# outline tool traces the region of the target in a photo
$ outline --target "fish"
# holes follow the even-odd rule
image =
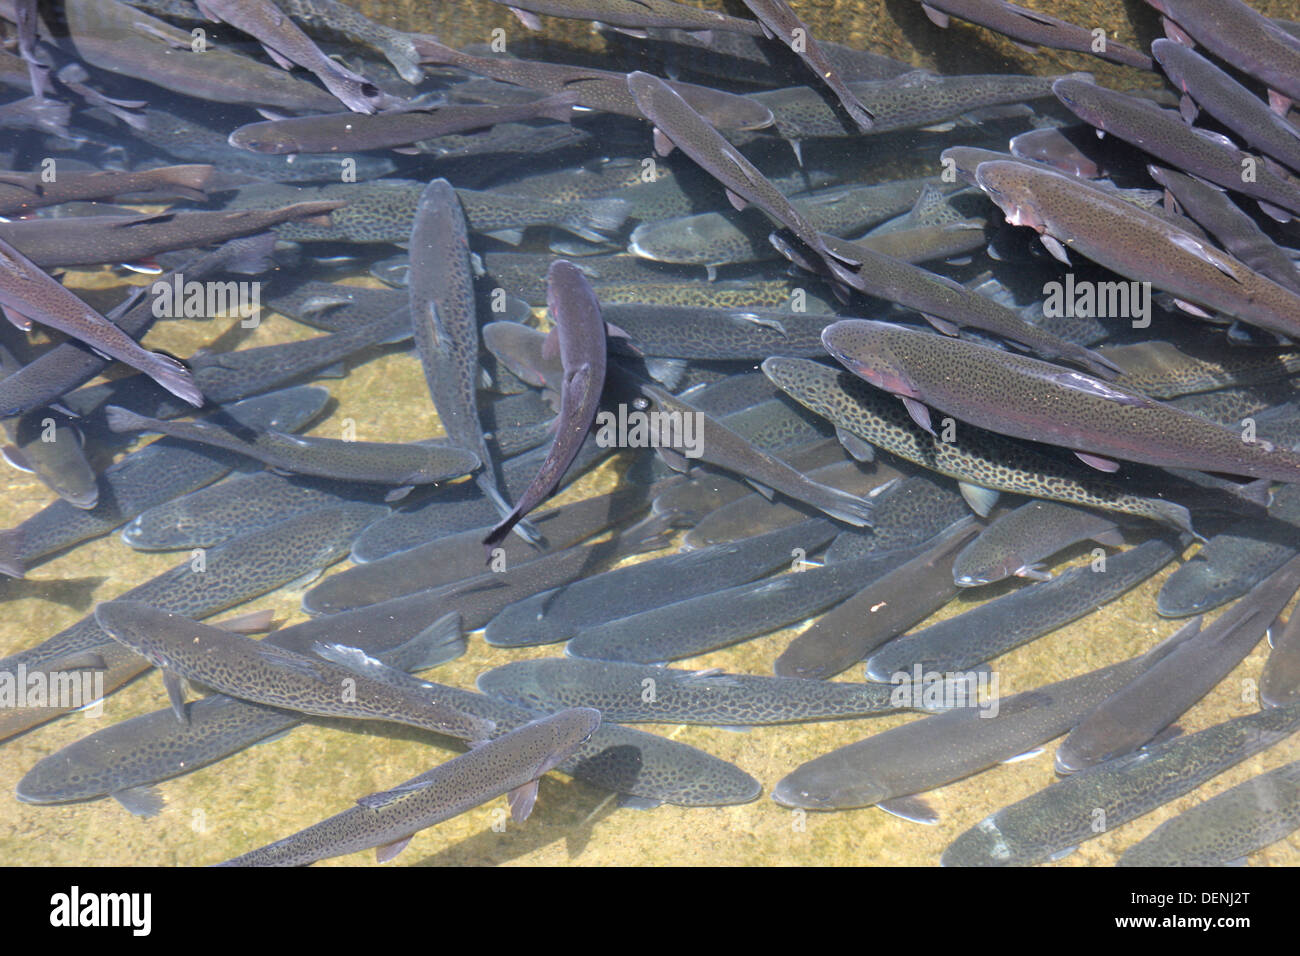
[[[1102,345],[1099,351],[1123,369],[1116,383],[1158,399],[1168,399],[1227,388],[1259,385],[1283,380],[1300,371],[1300,354],[1290,350],[1254,349],[1224,349],[1215,343],[1188,337],[1185,341],[1153,340],[1127,345]]]
[[[820,332],[832,318],[824,314],[803,314],[773,309],[715,309],[639,303],[606,304],[602,302],[601,311],[607,323],[626,333],[626,338],[615,339],[611,347],[621,349],[627,344],[642,356],[703,360],[759,360],[771,355],[814,357],[821,354]]]
[[[1162,38],[1152,42],[1152,53],[1171,82],[1184,92],[1179,111],[1189,122],[1196,117],[1198,105],[1246,142],[1294,171],[1300,172],[1300,132],[1227,73],[1188,46],[1170,39]]]
[[[954,584],[963,588],[992,584],[1013,576],[1042,581],[1052,578],[1040,562],[1081,541],[1090,540],[1111,547],[1123,545],[1123,535],[1113,520],[1086,510],[1056,502],[1035,500],[1031,501],[993,521],[981,534],[958,554],[952,565]]]
[[[867,679],[889,681],[900,673],[909,674],[917,663],[927,672],[960,672],[989,660],[1053,631],[1096,610],[1157,573],[1179,555],[1180,549],[1167,540],[1156,538],[1106,559],[1103,564],[1075,567],[1048,581],[1034,583],[953,617],[890,641],[869,657],[866,666]]]
[[[364,77],[348,69],[324,54],[293,20],[268,0],[195,0],[199,11],[212,22],[223,22],[258,39],[270,57],[285,70],[296,64],[311,71],[332,94],[352,111],[365,114],[399,106],[402,101],[385,93]]]
[[[1260,677],[1259,689],[1262,702],[1269,707],[1283,706],[1300,700],[1300,619],[1294,623],[1289,618],[1284,626],[1277,622],[1270,634],[1273,645]]]
[[[831,91],[861,132],[872,131],[875,116],[857,97],[837,71],[830,58],[812,34],[806,23],[782,0],[744,0],[745,5],[755,15],[766,37],[778,39],[798,55]]]
[[[332,95],[283,71],[212,44],[206,44],[201,55],[189,56],[195,38],[189,33],[117,0],[70,0],[60,8],[67,37],[61,37],[58,45],[81,61],[109,72],[140,79],[166,90],[209,101],[258,106],[295,111],[329,111],[337,106]]]
[[[1229,866],[1256,851],[1285,838],[1300,826],[1300,762],[1293,762],[1256,776],[1199,804],[1164,822],[1146,837],[1125,850],[1115,865],[1124,867]]]
[[[100,627],[114,639],[161,669],[172,706],[179,720],[186,722],[184,691],[179,679],[197,682],[228,696],[312,715],[390,721],[472,741],[483,740],[496,728],[494,723],[464,713],[440,700],[435,690],[431,695],[398,694],[390,684],[365,680],[352,671],[316,657],[304,655],[200,623],[138,601],[119,599],[97,604],[93,616]]]
[[[364,154],[323,156],[312,154],[301,154],[286,158],[251,152],[230,145],[228,141],[230,130],[224,127],[219,130],[202,124],[199,117],[181,115],[155,103],[147,108],[148,128],[134,131],[137,137],[164,154],[173,158],[213,163],[227,176],[244,176],[276,182],[321,182],[338,181],[345,171],[354,171],[357,182],[369,182],[394,171],[396,164],[388,157]],[[326,93],[307,86],[309,90],[320,93],[327,102],[326,110],[336,109],[336,102]]]
[[[1245,265],[1180,228],[1090,186],[1085,181],[1044,168],[1040,170],[1016,163],[1000,161],[981,163],[975,172],[980,185],[1003,210],[1010,224],[1030,226],[1044,236],[1131,280],[1145,281],[1174,295],[1180,301],[1218,310],[1250,324],[1285,335],[1300,335],[1294,316],[1300,308],[1300,296],[1255,273]]]
[[[779,491],[795,500],[808,504],[836,519],[857,527],[870,526],[871,504],[869,500],[816,482],[779,459],[755,447],[721,421],[651,385],[642,385],[641,389],[664,414],[696,415],[701,460],[739,474],[766,494]],[[678,449],[662,447],[657,450],[675,470],[681,470],[688,461]]]
[[[412,569],[410,560],[393,562],[405,574],[377,581],[374,573],[335,576],[303,595],[302,608],[311,615],[334,614],[407,595],[420,595],[460,614],[467,630],[482,628],[511,603],[568,583],[584,575],[591,575],[628,556],[661,549],[666,545],[665,521],[652,519],[618,530],[611,538],[597,542],[586,542],[485,571],[480,564],[481,573],[432,588],[424,586],[429,575]]]
[[[114,723],[71,743],[33,765],[15,788],[15,795],[24,803],[47,805],[112,797],[133,814],[152,817],[162,810],[163,800],[154,785],[211,765],[255,743],[283,734],[304,722],[301,714],[248,702],[222,694],[212,694],[186,704],[187,723],[179,722],[171,707]],[[457,614],[444,615],[429,623],[429,615],[396,615],[380,604],[372,609],[282,628],[263,639],[269,644],[311,655],[313,644],[347,641],[389,665],[407,670],[424,670],[464,655],[466,644]]]
[[[1291,482],[1300,481],[1300,455],[1266,441],[1255,442],[1196,415],[1153,400],[1137,392],[1039,360],[972,343],[867,320],[843,320],[823,330],[823,345],[850,371],[879,388],[899,396],[919,426],[930,430],[929,406],[959,417],[962,421],[1000,434],[1072,448],[1084,463],[1103,471],[1116,471],[1116,458],[1158,466],[1223,472]]]
[[[1055,765],[1059,774],[1073,773],[1135,751],[1150,742],[1214,688],[1253,650],[1275,619],[1290,602],[1300,584],[1300,559],[1294,558],[1251,592],[1250,598],[1239,602],[1153,667],[1099,705],[1067,737],[1056,751]]]
[[[39,173],[0,172],[0,215],[9,216],[39,208],[77,200],[143,196],[150,198],[174,196],[199,201],[207,199],[203,190],[214,174],[216,168],[207,164],[191,164],[136,171],[107,170],[92,172],[69,171],[60,174],[51,182],[44,181]]]
[[[312,592],[312,607],[326,611],[355,602],[361,594],[371,598],[399,595],[453,584],[483,575],[482,555],[472,546],[481,540],[486,529],[471,529],[362,563],[320,583]],[[507,538],[498,559],[509,569],[563,550],[635,517],[648,503],[644,489],[626,489],[607,496],[598,496],[539,513],[536,520],[541,542],[540,546]]]
[[[925,472],[907,476],[884,490],[876,497],[873,528],[845,530],[835,539],[825,553],[825,562],[831,563],[850,559],[867,553],[901,549],[926,542],[957,522],[969,516],[971,509],[957,489],[945,479],[935,480]]]
[[[337,113],[280,119],[246,124],[235,129],[229,136],[230,145],[254,152],[276,155],[308,153],[325,153],[405,147],[429,138],[506,123],[543,117],[565,122],[570,119],[575,101],[573,96],[559,95],[517,106],[471,105],[452,104],[358,116],[354,113]]]
[[[1222,191],[1196,178],[1173,170],[1151,165],[1148,170],[1153,179],[1165,187],[1167,196],[1189,216],[1212,234],[1226,251],[1257,272],[1290,291],[1300,293],[1300,274],[1290,256],[1281,248],[1238,206]]]
[[[357,501],[378,502],[382,495],[374,486],[360,483],[329,482],[262,471],[236,475],[143,511],[127,523],[120,533],[121,540],[135,550],[158,551],[214,547],[245,533],[270,527],[277,523],[326,505]]]
[[[476,383],[479,373],[478,321],[469,256],[467,224],[454,188],[444,179],[433,179],[422,194],[416,210],[410,240],[414,271],[409,289],[409,304],[416,347],[435,409],[450,444],[474,456],[482,466],[475,482],[502,515],[510,512],[497,483],[497,465],[488,448],[479,418]],[[536,535],[527,529],[525,536],[535,540]]]
[[[539,30],[541,25],[536,15],[593,20],[635,35],[641,34],[645,28],[675,28],[694,31],[734,31],[756,36],[761,35],[761,27],[755,22],[710,10],[664,0],[493,0],[507,5],[529,30]]]
[[[362,243],[408,243],[417,206],[426,184],[386,179],[368,183],[345,183],[316,188],[315,195],[340,203],[330,214],[329,224],[310,219],[282,223],[276,228],[281,239],[304,242],[343,240]],[[596,243],[604,240],[606,233],[617,231],[628,215],[625,201],[615,198],[565,204],[512,196],[501,191],[456,190],[471,230],[518,243],[517,233],[530,226],[555,226]],[[269,200],[272,204],[285,194],[278,188],[268,192],[254,188],[244,193],[238,203],[261,204]],[[294,195],[308,190],[295,188]]]
[[[528,723],[389,790],[360,798],[355,806],[295,834],[221,864],[232,866],[281,866],[300,865],[375,847],[377,862],[388,862],[404,849],[416,832],[476,807],[504,793],[508,795],[513,819],[519,823],[531,814],[540,778],[570,757],[587,742],[601,722],[601,712],[588,708],[571,708]]]
[[[595,294],[585,276],[569,262],[561,259],[554,262],[548,272],[548,315],[554,324],[555,346],[563,365],[563,381],[556,436],[536,475],[510,513],[484,537],[483,544],[494,548],[534,508],[554,492],[564,473],[578,455],[582,444],[594,421],[605,379],[606,361],[605,326]]]
[[[975,110],[1007,104],[1016,104],[1050,95],[1051,79],[1046,77],[1003,75],[940,76],[924,70],[917,70],[888,79],[849,82],[846,87],[873,115],[871,135],[929,127],[954,121]],[[774,129],[793,146],[806,138],[851,136],[835,109],[814,88],[799,86],[751,94],[751,98],[771,111]]]
[[[1210,2],[1206,0],[1147,0],[1150,6],[1163,15],[1166,32],[1171,38],[1188,45],[1195,41],[1226,62],[1261,81],[1269,88],[1270,105],[1281,115],[1293,100],[1300,100],[1300,49],[1290,35],[1241,0]]]
[[[721,672],[716,670],[692,671],[631,663],[596,661],[573,658],[545,658],[536,660],[510,662],[478,675],[477,686],[481,692],[536,710],[554,711],[563,707],[588,706],[598,709],[605,720],[620,723],[710,724],[720,726],[769,725],[867,716],[897,710],[890,701],[892,688],[874,684],[850,684]]]
[[[899,401],[850,374],[809,360],[772,358],[763,361],[764,374],[798,402],[863,441],[882,447],[906,460],[959,480],[964,496],[975,502],[977,512],[991,506],[986,489],[1005,491],[1151,518],[1184,531],[1192,530],[1191,515],[1183,505],[1154,496],[1143,496],[1080,464],[971,426],[956,430],[956,442],[941,441],[918,426]]]
[[[685,548],[699,548],[734,540],[797,523],[807,518],[807,509],[782,502],[769,501],[756,491],[739,499],[719,506],[693,526],[682,541]],[[881,464],[867,471],[857,461],[841,459],[835,463],[806,471],[809,477],[822,484],[856,495],[875,498],[901,477],[899,472]]]
[[[947,28],[951,16],[988,28],[1009,38],[1020,46],[1070,50],[1094,54],[1110,61],[1144,70],[1152,69],[1151,58],[1107,36],[1096,38],[1094,30],[1054,17],[1040,11],[1017,6],[1002,0],[923,0],[922,7],[930,21],[941,28]]]
[[[1287,485],[1276,490],[1269,508],[1269,517],[1261,519],[1244,518],[1233,522],[1222,532],[1211,537],[1201,550],[1166,579],[1157,597],[1156,611],[1164,617],[1181,617],[1206,612],[1246,593],[1292,558],[1299,549],[1295,545],[1296,522],[1300,522],[1300,490]]]
[[[687,745],[612,723],[602,723],[577,753],[557,766],[560,771],[613,792],[640,798],[641,805],[667,803],[680,806],[717,806],[747,803],[756,799],[762,789],[755,779],[736,766]],[[440,691],[454,707],[497,724],[497,736],[543,715],[487,696],[447,686]],[[337,653],[324,649],[333,660],[378,680],[395,682],[401,687],[427,692],[426,683],[344,648]]]
[[[795,638],[774,662],[774,673],[782,677],[826,680],[867,657],[870,652],[946,605],[957,593],[950,567],[954,554],[982,530],[982,525],[967,515],[935,538],[925,550],[898,566],[822,616]]]
[[[80,434],[67,417],[48,410],[38,410],[18,419],[6,419],[0,423],[10,441],[0,452],[6,462],[17,470],[31,473],[63,500],[82,510],[93,509],[97,503],[99,491],[96,476],[83,452]]]
[[[34,322],[56,329],[84,343],[106,359],[117,359],[147,374],[169,392],[196,407],[201,407],[205,401],[186,366],[170,356],[144,349],[129,335],[44,272],[37,264],[4,239],[0,238],[0,305],[9,321],[26,330]]]
[[[28,220],[0,223],[0,241],[9,244],[39,267],[97,265],[106,262],[134,262],[167,251],[194,247],[264,232],[271,227],[297,220],[309,223],[320,221],[329,213],[345,205],[341,200],[297,203],[277,209],[163,213]]]
[[[419,68],[415,37],[371,19],[344,3],[333,0],[274,0],[276,6],[300,23],[307,32],[320,34],[330,39],[341,37],[352,43],[367,46],[384,56],[403,79],[409,84],[418,85],[425,79],[423,73]]]
[[[836,279],[866,295],[888,300],[919,312],[930,324],[945,335],[955,336],[961,327],[976,328],[1024,346],[1047,359],[1061,359],[1084,367],[1104,377],[1116,371],[1108,361],[1094,351],[1076,344],[1043,328],[1031,324],[1014,311],[988,297],[967,289],[950,279],[874,251],[858,243],[853,243],[823,234],[823,240],[830,246],[844,250],[846,257],[856,258],[861,264],[853,269],[832,263],[831,270]],[[777,249],[798,265],[805,266],[805,262],[784,243],[778,242]]]
[[[150,431],[246,455],[279,470],[299,474],[392,485],[399,489],[418,484],[434,483],[473,472],[481,464],[476,454],[461,449],[442,445],[363,442],[315,437],[303,437],[272,430],[241,434],[213,422],[168,422],[139,415],[126,409],[109,405],[104,410],[110,430],[118,432]]]
[[[633,230],[627,250],[640,258],[679,264],[703,264],[712,272],[719,266],[774,258],[778,255],[767,239],[766,219],[753,210],[733,216],[713,212],[643,223]],[[791,203],[817,229],[838,236],[847,236],[868,228],[914,204],[923,189],[934,183],[933,179],[908,179],[865,186],[839,187],[805,194],[791,199]]]
[[[55,501],[14,527],[0,532],[0,573],[18,578],[50,556],[79,543],[114,530],[146,510],[219,480],[240,462],[236,456],[215,452],[171,439],[163,439],[128,454],[106,468],[97,478],[97,502],[91,509],[82,509],[64,501]],[[223,412],[247,427],[272,426],[293,431],[315,416],[328,401],[328,392],[322,388],[300,387],[255,398],[226,407]]]
[[[996,713],[976,702],[872,735],[801,764],[773,787],[772,800],[785,807],[822,811],[843,810],[876,805],[910,819],[932,822],[938,817],[918,795],[995,766],[1067,732],[1088,711],[1156,661],[1170,648],[1166,642],[1141,655],[1095,670],[997,700]]]
[[[596,626],[663,606],[674,601],[710,594],[718,590],[752,581],[792,561],[794,547],[813,551],[833,538],[835,529],[822,518],[810,520],[740,541],[669,555],[573,581],[559,588],[537,593],[504,607],[487,625],[484,639],[492,646],[516,647],[555,643],[569,639]]]
[[[14,21],[17,31],[19,52],[27,67],[31,89],[38,99],[46,96],[50,90],[48,75],[50,67],[42,55],[37,53],[36,46],[38,39],[38,17],[37,0],[15,0],[13,7],[15,17]]]
[[[170,612],[194,618],[211,615],[309,575],[344,557],[358,531],[388,510],[381,505],[351,504],[322,508],[203,552],[201,573],[195,571],[198,555],[119,595],[119,599],[144,602]],[[90,615],[43,642],[0,660],[0,671],[13,673],[23,666],[30,673],[89,668],[104,671],[104,694],[108,694],[148,668],[147,661],[111,639]],[[57,706],[31,706],[7,709],[0,721],[0,739],[6,739],[57,717],[73,708]]]
[[[670,87],[657,77],[640,71],[628,74],[628,87],[642,113],[654,126],[656,153],[664,156],[675,146],[723,184],[730,204],[739,211],[752,203],[779,224],[787,228],[819,255],[831,256],[818,231],[762,173]],[[857,264],[851,257],[847,264]]]
[[[484,57],[453,49],[429,37],[419,36],[414,40],[423,64],[452,65],[475,73],[552,95],[565,94],[573,97],[576,106],[638,118],[642,115],[629,92],[626,73],[511,57]],[[720,129],[745,131],[762,129],[772,124],[772,113],[764,106],[747,97],[693,84],[669,79],[668,84],[710,123]]]
[[[878,552],[831,564],[804,568],[798,554],[791,572],[688,598],[582,630],[565,646],[566,655],[573,657],[651,664],[687,658],[739,643],[804,620],[838,604],[917,555],[919,547],[897,552]],[[797,547],[804,553],[811,549],[802,544]]]
[[[1030,865],[1122,825],[1169,802],[1246,759],[1291,736],[1300,726],[1300,705],[1293,705],[1237,717],[1209,728],[1075,774],[989,816],[959,836],[944,852],[941,861],[944,866]],[[1104,829],[1095,826],[1098,819],[1104,821]]]
[[[1053,84],[1053,91],[1065,106],[1090,125],[1133,144],[1166,163],[1229,189],[1254,197],[1266,213],[1283,221],[1300,212],[1300,187],[1228,141],[1190,126],[1176,112],[1159,108],[1150,102],[1066,76]],[[1253,167],[1253,175],[1246,175],[1244,171]]]
[[[436,492],[417,504],[411,504],[388,521],[377,523],[371,532],[358,539],[354,560],[369,561],[423,544],[440,537],[493,525],[499,518],[499,512],[475,484],[465,483],[438,488]],[[522,491],[532,479],[546,454],[546,448],[539,448],[503,461],[502,474],[505,494],[512,495]],[[580,455],[565,475],[574,478],[598,464],[611,450],[599,447],[592,435],[583,445]]]

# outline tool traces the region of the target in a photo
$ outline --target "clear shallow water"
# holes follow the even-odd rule
[[[526,824],[491,830],[501,799],[416,835],[398,864],[803,864],[934,865],[946,844],[982,817],[1053,782],[1052,743],[1044,754],[978,775],[930,794],[942,824],[926,828],[872,809],[797,817],[769,800],[770,788],[795,766],[822,753],[915,717],[904,716],[764,728],[741,733],[706,727],[643,726],[737,764],[762,782],[764,795],[749,805],[714,809],[617,810],[598,789],[554,774],[543,780],[537,809]],[[412,731],[341,723],[303,727],[213,766],[161,785],[167,808],[153,820],[132,817],[113,801],[39,808],[0,798],[0,861],[27,864],[207,864],[270,842],[350,806],[357,796],[390,787],[454,755]],[[933,29],[910,0],[795,5],[818,36],[880,52],[946,72],[1062,72],[1086,68],[1110,86],[1152,85],[1153,78],[1087,57],[1048,51],[1033,57],[984,31],[957,25],[945,34]],[[6,600],[0,654],[31,646],[85,615],[95,605],[179,563],[178,555],[134,553],[113,534],[35,568],[24,582],[0,578],[0,599]],[[1024,690],[1130,657],[1178,628],[1154,612],[1155,594],[1172,567],[1100,611],[998,660],[1004,694]],[[354,418],[359,438],[401,442],[430,436],[435,422],[419,362],[410,354],[388,354],[351,368],[347,378],[321,380],[338,404],[333,413],[308,433],[337,437],[340,417]],[[1194,792],[1085,845],[1058,865],[1106,865],[1165,819],[1247,778],[1300,757],[1300,743],[1294,739],[1249,760]],[[498,25],[512,38],[525,33],[507,10],[481,0],[462,14],[462,4],[431,7],[423,3],[358,4],[367,14],[407,29],[432,32],[456,47],[482,41]],[[9,792],[32,763],[96,728],[99,722],[74,714],[4,744],[0,752],[0,792]],[[1261,645],[1179,724],[1190,733],[1254,709],[1242,696],[1244,682],[1257,678],[1268,650]],[[1059,3],[1050,12],[1076,22],[1113,26],[1122,42],[1145,46],[1155,34],[1156,19],[1144,5]],[[690,666],[765,674],[799,627],[689,661]],[[523,657],[557,655],[559,647],[495,650],[474,635],[466,656],[429,674],[435,680],[469,688],[480,671]],[[183,356],[217,339],[231,323],[220,320],[159,323],[149,344]],[[159,675],[150,673],[108,698],[101,721],[117,721],[166,706]],[[32,476],[6,470],[0,526],[10,528],[52,499]],[[319,334],[273,315],[238,344],[248,348]],[[1300,861],[1300,836],[1295,834],[1251,858],[1252,865],[1294,865]],[[282,590],[247,606],[272,609],[289,624],[302,620],[299,591]],[[575,484],[557,503],[608,490],[617,479],[609,464]],[[545,35],[591,46],[587,24],[547,19]],[[67,282],[79,291],[117,285],[111,273],[80,272]],[[1290,3],[1255,3],[1273,16],[1299,15]],[[356,865],[374,859],[366,852],[320,865]],[[91,303],[107,309],[117,293],[96,292]],[[942,618],[971,606],[965,600],[945,608]],[[839,679],[860,679],[859,667]]]

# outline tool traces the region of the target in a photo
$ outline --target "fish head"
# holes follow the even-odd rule
[[[1025,175],[1026,167],[1014,161],[991,161],[979,164],[975,171],[976,182],[992,201],[1002,209],[1009,224],[1017,226],[1028,226],[1042,233],[1047,226],[1039,210],[1039,205],[1030,186],[1029,177]]]
[[[1182,72],[1179,68],[1180,62],[1180,54],[1187,50],[1181,43],[1165,38],[1161,38],[1154,41],[1151,48],[1152,54],[1171,83],[1183,92],[1188,91]]]
[[[229,145],[245,150],[264,154],[281,155],[299,152],[299,144],[288,134],[281,130],[277,130],[272,123],[253,123],[235,129],[228,137]]]
[[[784,778],[773,788],[772,798],[776,803],[789,808],[827,811],[871,806],[888,798],[888,792],[874,781],[857,774],[837,774],[832,770],[822,773],[813,761]],[[839,775],[848,779],[835,779]]]
[[[827,351],[849,371],[876,387],[896,395],[912,398],[921,398],[920,393],[907,375],[904,363],[900,360],[890,342],[897,333],[907,331],[887,323],[862,320],[847,320],[831,324],[822,331],[822,342]]]
[[[1106,92],[1095,84],[1077,75],[1067,75],[1059,78],[1052,84],[1052,91],[1060,102],[1081,119],[1100,130],[1104,130],[1104,110],[1102,105]]]

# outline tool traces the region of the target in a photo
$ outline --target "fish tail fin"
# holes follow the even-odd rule
[[[578,98],[576,91],[568,91],[545,98],[537,103],[539,116],[552,119],[561,122],[567,122],[572,118],[573,110]]]
[[[616,198],[587,200],[575,206],[577,212],[565,217],[563,224],[565,228],[582,238],[595,242],[605,242],[610,234],[618,231],[631,213],[627,200]]]
[[[809,502],[833,518],[858,527],[870,527],[872,523],[873,505],[870,501],[829,486],[821,486],[830,494],[821,496],[826,500]]]
[[[426,34],[411,34],[407,37],[420,64],[444,65],[455,64],[462,59],[462,54],[458,51],[443,44],[434,37]]]
[[[0,531],[0,573],[15,578],[24,578],[28,563],[21,556],[21,536],[16,529]]]
[[[147,372],[157,383],[173,394],[197,408],[204,405],[206,398],[193,380],[190,370],[179,360],[160,352],[151,352],[153,368]]]
[[[152,423],[145,417],[122,407],[108,404],[104,409],[105,418],[110,430],[117,433],[149,430]]]
[[[167,167],[160,171],[162,180],[170,185],[192,190],[201,193],[211,179],[215,172],[215,167],[208,164],[184,164]]]
[[[431,668],[461,657],[467,651],[467,641],[464,635],[462,618],[460,612],[451,612],[440,617],[401,646],[385,655],[390,666],[407,671],[417,671]]]
[[[1169,501],[1155,500],[1157,519],[1193,536],[1198,540],[1204,541],[1204,539],[1193,527],[1190,511],[1184,506]]]
[[[386,39],[378,48],[404,81],[414,86],[419,85],[424,79],[424,75],[419,66],[421,54],[413,36],[399,34]]]

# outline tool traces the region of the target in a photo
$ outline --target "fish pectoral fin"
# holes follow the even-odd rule
[[[1285,118],[1292,107],[1292,102],[1291,98],[1270,88],[1268,94],[1269,107],[1278,116]]]
[[[189,722],[189,716],[186,707],[184,686],[180,677],[171,671],[163,670],[162,674],[164,683],[172,709],[181,724],[188,726]]]
[[[384,502],[389,503],[401,500],[411,493],[414,487],[413,485],[403,485],[389,490],[384,497]]]
[[[690,468],[690,462],[682,453],[670,448],[662,446],[656,449],[660,457],[668,467],[675,471],[683,474],[688,472]]]
[[[725,194],[730,204],[736,211],[741,212],[748,208],[749,203],[730,189],[726,189]]]
[[[18,471],[30,474],[35,472],[34,471],[23,452],[15,446],[11,445],[7,445],[0,449],[0,454],[9,465]]]
[[[9,305],[0,305],[0,309],[11,324],[22,331],[27,332],[31,330],[33,326],[33,321]]]
[[[923,312],[922,315],[935,329],[945,335],[956,337],[959,333],[959,326],[953,322],[928,313]]]
[[[1163,27],[1167,38],[1191,49],[1194,49],[1196,45],[1192,37],[1188,34],[1172,20],[1167,17],[1162,17]]]
[[[663,801],[653,798],[632,794],[618,794],[617,799],[617,808],[641,811],[655,809],[662,805]]]
[[[1044,748],[1040,747],[1036,747],[1029,750],[1000,761],[1001,764],[1011,764],[1037,757],[1044,753]]]
[[[133,815],[149,818],[158,815],[163,808],[165,802],[159,790],[152,786],[142,786],[114,792],[110,795],[125,809]]]
[[[1225,275],[1239,282],[1240,278],[1232,264],[1221,255],[1192,236],[1176,233],[1170,235],[1170,241],[1176,246],[1213,266]]]
[[[1053,257],[1067,266],[1071,265],[1069,257],[1063,244],[1054,237],[1047,233],[1042,233],[1040,236],[1040,241],[1047,250]]]
[[[409,835],[400,839],[376,848],[376,861],[380,863],[389,862],[404,850],[411,840],[413,835]]]
[[[1104,546],[1118,548],[1123,546],[1125,542],[1124,535],[1120,529],[1117,528],[1097,533],[1090,537],[1093,541]]]
[[[878,808],[908,821],[928,825],[936,825],[939,821],[939,815],[924,798],[918,795],[910,795],[882,801],[876,804]]]
[[[1075,455],[1080,461],[1097,470],[1109,473],[1113,473],[1118,471],[1120,466],[1116,461],[1100,456],[1094,455],[1076,450]]]
[[[900,395],[899,397],[914,422],[933,437],[938,437],[932,426],[929,408],[925,404],[910,396]]]
[[[675,146],[671,139],[656,126],[653,131],[653,141],[655,153],[662,157],[666,157],[672,152]]]
[[[948,15],[928,5],[923,3],[922,8],[928,19],[935,25],[940,28],[947,28],[950,24],[950,19]]]
[[[1192,315],[1208,320],[1213,319],[1212,315],[1203,309],[1191,303],[1175,297],[1174,304],[1180,309]]]
[[[1041,564],[1028,564],[1020,567],[1014,572],[1015,576],[1030,579],[1037,581],[1046,581],[1051,580],[1053,576],[1050,572],[1045,570]]]
[[[1185,94],[1180,98],[1179,111],[1184,121],[1190,125],[1195,121],[1199,113],[1199,109],[1192,98],[1189,95]]]
[[[537,14],[515,7],[508,7],[526,28],[532,31],[537,31],[541,30],[542,26],[540,19]]]
[[[959,482],[958,487],[961,494],[973,511],[981,517],[987,517],[997,502],[1000,495],[999,491],[967,482]]]
[[[507,800],[511,810],[511,817],[516,823],[521,823],[529,817],[536,802],[539,780],[535,779],[523,785],[510,791],[507,795]]]
[[[841,427],[836,427],[836,436],[840,444],[855,461],[862,462],[874,462],[874,447],[865,440]]]

